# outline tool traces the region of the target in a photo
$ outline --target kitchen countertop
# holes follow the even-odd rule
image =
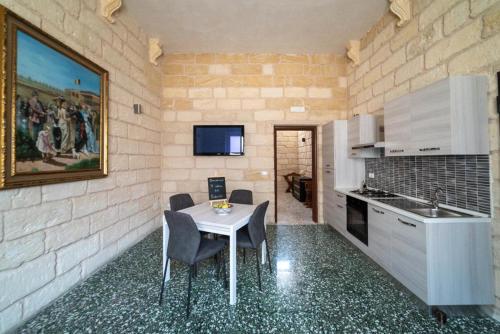
[[[446,205],[440,204],[440,207],[472,215],[472,217],[435,218],[431,218],[422,216],[381,202],[373,198],[369,198],[359,194],[351,193],[351,191],[357,188],[335,188],[335,191],[364,201],[368,203],[390,211],[410,218],[423,223],[491,223],[491,218],[483,214],[471,211],[457,208]],[[398,196],[412,200],[421,203],[429,203],[419,199],[397,194]]]

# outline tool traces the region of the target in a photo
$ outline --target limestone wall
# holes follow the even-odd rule
[[[298,166],[300,171],[303,171],[304,176],[312,177],[312,135],[311,131],[299,131],[297,141],[298,139]],[[305,139],[305,141],[302,140]]]
[[[147,35],[126,15],[116,15],[116,24],[110,24],[100,16],[100,2],[96,0],[0,0],[0,3],[109,71],[110,77],[109,110],[109,176],[105,179],[0,191],[0,332],[4,332],[27,319],[69,288],[82,280],[115,256],[141,239],[160,225],[160,151],[161,133],[160,92],[161,78],[158,70],[147,62]],[[132,103],[142,103],[143,115],[135,115],[132,110]]]
[[[278,192],[282,193],[286,191],[288,185],[283,176],[290,173],[299,173],[299,169],[298,142],[298,131],[278,131],[276,140],[277,144],[277,164],[278,186]]]
[[[262,54],[167,54],[163,60],[163,89],[162,106],[163,114],[162,191],[165,203],[169,196],[181,191],[191,193],[197,203],[208,200],[207,177],[225,175],[228,189],[243,188],[253,190],[255,202],[271,201],[267,217],[270,221],[274,215],[273,128],[275,124],[309,124],[320,125],[332,120],[346,117],[346,89],[339,86],[339,78],[345,76],[345,57],[327,54],[305,55]],[[243,124],[245,128],[245,155],[241,157],[193,157],[192,128],[194,124]],[[305,106],[306,113],[290,113],[290,106]],[[321,146],[321,127],[317,138]],[[320,202],[322,187],[319,179]],[[322,208],[320,203],[319,212],[321,221]]]
[[[409,92],[451,75],[474,73],[486,75],[489,79],[489,128],[493,192],[493,221],[492,228],[494,251],[494,266],[496,277],[496,317],[500,320],[500,226],[499,119],[496,107],[496,98],[498,91],[496,74],[500,69],[500,0],[412,0],[413,12],[413,19],[401,28],[396,26],[396,17],[389,13],[382,18],[361,40],[361,64],[356,67],[348,66],[348,94],[350,114],[376,113],[381,112],[384,103]]]

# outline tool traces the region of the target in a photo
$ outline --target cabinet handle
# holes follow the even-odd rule
[[[344,207],[338,204],[337,203],[337,207],[343,209]]]
[[[382,211],[378,210],[374,208],[371,209],[378,214],[386,214]]]
[[[327,167],[330,167],[330,164],[326,164]]]
[[[400,153],[404,152],[404,149],[394,149],[389,151],[391,152],[389,153]]]
[[[328,174],[332,173],[331,172],[327,170],[328,171],[324,171]]]
[[[439,151],[440,149],[440,147],[431,147],[427,148],[419,148],[419,151],[423,152],[430,151]]]
[[[344,196],[339,194],[337,194],[337,197],[342,198],[344,198]]]
[[[413,227],[417,228],[416,227],[416,226],[415,224],[404,221],[399,218],[398,217],[398,221],[403,224]]]

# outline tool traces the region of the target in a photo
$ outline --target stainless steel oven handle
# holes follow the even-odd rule
[[[416,225],[412,223],[410,223],[400,219],[399,217],[398,220],[399,222],[408,226],[415,227],[416,229]]]

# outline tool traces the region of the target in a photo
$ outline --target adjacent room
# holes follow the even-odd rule
[[[0,299],[0,333],[500,333],[500,0],[66,0],[0,0]]]
[[[276,133],[276,148],[275,150],[276,158],[277,208],[277,224],[313,224],[313,181],[312,172],[313,168],[312,141],[312,132],[305,130],[278,130]]]

